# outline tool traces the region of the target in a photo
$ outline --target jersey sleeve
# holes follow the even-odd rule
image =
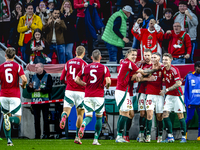
[[[84,67],[79,71],[80,72],[76,75],[81,78],[82,77],[86,74],[84,74],[85,70],[85,67]]]
[[[65,81],[65,77],[67,72],[67,64],[65,64],[65,65],[62,72],[60,79],[61,81]]]
[[[20,76],[24,75],[24,71],[21,65],[19,65],[18,72],[19,76]]]
[[[105,79],[107,77],[111,77],[110,72],[107,66],[104,67]]]
[[[130,69],[134,72],[138,71],[140,69],[134,64],[136,63],[131,62],[129,65],[129,69]]]
[[[173,68],[173,71],[172,69],[174,76],[174,81],[182,80],[181,79],[181,78],[179,70],[176,68],[177,69]]]
[[[186,106],[188,106],[189,98],[189,85],[188,76],[190,75],[187,75],[185,81],[185,85],[184,94],[185,102]]]

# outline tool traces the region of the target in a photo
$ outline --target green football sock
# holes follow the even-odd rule
[[[132,123],[132,119],[128,118],[125,124],[125,129],[124,134],[125,136],[129,136],[129,131],[131,127]]]
[[[14,116],[13,117],[9,117],[10,122],[18,125],[20,124],[20,119],[18,117]]]
[[[152,124],[152,120],[148,120],[147,118],[147,126],[146,131],[147,135],[151,135],[151,130]]]
[[[85,117],[82,123],[83,124],[86,126],[92,121],[92,117]]]
[[[119,115],[117,123],[117,132],[119,129],[119,125],[122,115]]]
[[[158,121],[158,131],[159,129],[158,134],[160,136],[162,136],[163,128],[163,121]]]
[[[61,115],[61,120],[65,114],[68,118],[67,113],[63,112]]]
[[[78,137],[78,133],[80,128],[77,128],[76,126],[76,137]]]
[[[183,118],[179,120],[180,122],[180,126],[182,134],[182,136],[185,136],[186,134],[186,123],[184,118]]]
[[[168,134],[172,134],[172,123],[169,117],[165,118],[164,119],[165,127],[166,127]]]
[[[118,136],[122,136],[122,133],[126,122],[128,118],[129,117],[123,116],[122,116],[119,121],[119,126],[117,130],[117,134]]]
[[[145,117],[141,117],[140,115],[139,123],[140,129],[140,133],[144,133],[145,121],[146,123],[145,119],[146,121]]]
[[[102,128],[102,117],[96,117],[95,131],[95,134],[94,139],[98,139]]]
[[[11,137],[11,128],[8,132],[5,128],[5,122],[3,120],[3,129],[5,134],[5,138],[6,137],[8,141],[9,138],[12,142]]]

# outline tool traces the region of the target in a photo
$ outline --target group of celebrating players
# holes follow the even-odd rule
[[[182,94],[181,84],[182,84],[179,70],[171,64],[172,58],[170,54],[166,53],[162,56],[163,64],[160,63],[161,57],[159,53],[152,53],[152,51],[147,48],[144,52],[144,61],[141,61],[135,64],[137,56],[137,49],[129,49],[126,54],[126,58],[120,61],[120,67],[117,79],[117,85],[115,93],[116,104],[118,105],[120,115],[117,124],[117,133],[116,142],[120,143],[125,142],[130,142],[128,134],[124,137],[122,136],[124,128],[128,131],[130,129],[134,115],[132,101],[130,97],[133,93],[133,80],[139,82],[138,89],[138,107],[140,114],[139,124],[140,124],[139,142],[151,142],[151,130],[153,113],[155,109],[159,130],[158,143],[163,142],[167,143],[174,142],[172,131],[172,124],[168,114],[172,111],[177,113],[181,126],[182,136],[181,143],[185,143],[186,126],[183,114],[185,110]],[[82,45],[76,48],[76,57],[70,60],[66,63],[62,72],[60,80],[66,84],[65,96],[64,99],[63,112],[61,116],[60,128],[64,129],[67,117],[69,117],[72,107],[75,105],[77,111],[76,134],[74,143],[82,144],[81,139],[84,135],[84,131],[87,125],[91,122],[94,110],[96,117],[95,132],[93,145],[101,145],[98,140],[102,127],[102,115],[105,109],[104,106],[104,86],[107,90],[111,84],[110,73],[108,68],[100,63],[101,57],[101,53],[98,49],[93,51],[92,56],[93,63],[87,64],[83,59],[85,53],[85,49]],[[10,127],[12,122],[13,123],[19,124],[21,119],[20,88],[19,90],[19,76],[22,80],[21,88],[25,88],[27,81],[22,67],[13,61],[15,54],[15,48],[8,48],[6,51],[6,62],[0,66],[1,94],[0,99],[2,110],[4,114],[4,132],[8,142],[7,146],[13,146]],[[163,119],[169,136],[162,142]],[[164,80],[167,89],[161,88]],[[144,137],[144,133],[145,123],[146,125],[146,138]],[[83,120],[83,115],[85,112],[85,117]],[[12,93],[18,93],[15,95]]]

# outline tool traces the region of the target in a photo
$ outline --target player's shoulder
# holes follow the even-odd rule
[[[171,64],[171,69],[170,67],[171,72],[175,74],[175,75],[179,73],[179,72],[178,68],[172,65]]]

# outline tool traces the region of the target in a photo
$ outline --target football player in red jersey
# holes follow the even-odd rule
[[[163,56],[163,63],[164,67],[162,68],[164,79],[165,79],[166,89],[161,90],[160,94],[163,96],[166,95],[164,107],[163,112],[163,117],[166,128],[167,128],[168,136],[164,141],[161,142],[166,143],[174,142],[174,138],[172,132],[172,125],[171,121],[169,117],[170,112],[173,111],[176,113],[177,113],[180,123],[181,130],[182,134],[182,138],[180,142],[181,143],[185,143],[186,141],[185,134],[186,136],[186,125],[184,117],[183,112],[185,112],[185,105],[183,99],[183,93],[181,87],[182,84],[181,79],[180,73],[177,67],[176,67],[170,64],[173,59],[172,55],[168,53],[165,53]]]
[[[76,132],[76,136],[74,142],[74,143],[81,144],[82,144],[79,137],[78,136],[78,132],[82,122],[83,118],[84,111],[82,103],[85,95],[85,87],[77,84],[74,80],[76,76],[87,64],[83,59],[83,58],[85,55],[85,48],[82,46],[78,46],[76,49],[76,57],[70,60],[66,63],[61,75],[60,79],[61,81],[66,83],[67,84],[65,93],[63,109],[63,112],[61,116],[60,127],[62,129],[64,129],[66,121],[66,118],[69,117],[71,110],[71,108],[75,105],[76,107],[77,113],[77,117],[76,128],[77,126]],[[67,79],[65,82],[65,78]]]
[[[21,88],[25,88],[27,81],[27,79],[24,73],[22,66],[14,62],[14,59],[16,52],[14,48],[7,48],[5,52],[6,62],[0,65],[0,76],[1,90],[0,101],[2,109],[2,111],[4,115],[3,129],[4,129],[5,136],[7,139],[7,146],[14,146],[11,137],[11,123],[18,124],[20,124],[21,118],[21,113],[22,115],[21,108],[20,91],[19,84],[19,76],[22,80],[22,84],[20,84]]]
[[[157,143],[160,143],[162,140],[162,127],[163,129],[162,116],[164,103],[164,99],[163,96],[160,95],[160,90],[162,90],[162,84],[163,76],[162,71],[161,69],[157,71],[153,73],[152,72],[152,77],[151,75],[148,82],[147,82],[145,94],[147,95],[145,105],[147,117],[147,123],[146,130],[147,134],[145,142],[150,142],[151,140],[151,133],[152,121],[154,109],[155,109],[157,120],[158,120],[159,134],[158,138]],[[153,53],[151,59],[152,65],[150,68],[150,69],[155,68],[160,65],[159,60],[160,62],[161,56],[158,52],[154,52],[156,53]]]
[[[138,142],[144,142],[145,140],[144,136],[145,120],[146,122],[145,115],[145,110],[146,96],[145,92],[146,88],[146,85],[147,83],[145,79],[146,79],[148,78],[143,78],[138,84],[137,92],[138,94],[138,111],[140,111],[140,117],[139,121],[140,131],[138,136],[139,138]],[[152,65],[151,61],[152,51],[149,49],[145,49],[144,52],[144,63],[142,63],[142,61],[138,63],[137,64],[138,67],[145,70],[146,69],[150,68]]]
[[[108,89],[111,83],[110,74],[108,67],[105,66],[100,63],[101,58],[101,54],[99,50],[94,50],[91,57],[93,61],[94,62],[86,66],[80,71],[76,77],[75,82],[80,85],[85,86],[85,96],[83,104],[84,104],[85,112],[85,117],[82,123],[78,135],[79,133],[79,138],[82,138],[84,134],[84,130],[86,126],[90,123],[92,119],[93,112],[94,110],[96,115],[95,134],[93,144],[94,145],[100,145],[99,141],[98,143],[98,138],[100,134],[102,126],[102,115],[104,111],[104,80],[106,80],[106,88]],[[83,82],[81,79],[82,76],[84,76],[86,82]]]

